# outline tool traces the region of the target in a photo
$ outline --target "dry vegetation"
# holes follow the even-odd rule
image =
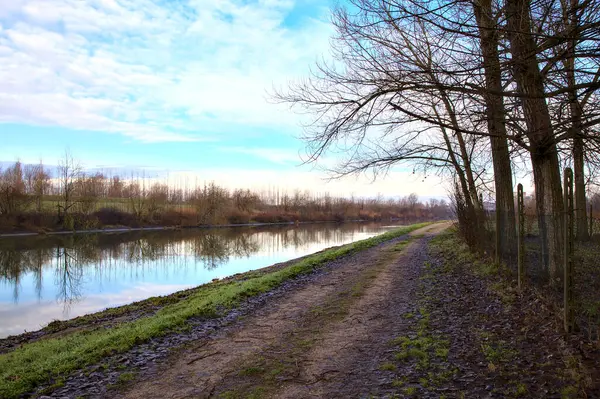
[[[315,194],[308,191],[291,193],[274,190],[267,192],[257,192],[246,189],[228,189],[213,182],[191,187],[174,187],[168,184],[138,176],[129,178],[86,173],[69,155],[54,171],[41,165],[23,165],[19,162],[0,172],[0,231],[91,229],[110,226],[140,227],[145,226],[186,226],[263,223],[364,220],[411,220],[440,219],[450,216],[446,202],[433,199],[423,204],[415,194],[400,199],[369,198],[347,198],[335,197],[327,193]]]

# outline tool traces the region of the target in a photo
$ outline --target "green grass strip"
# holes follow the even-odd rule
[[[71,372],[99,362],[107,356],[127,351],[136,345],[147,341],[152,338],[185,328],[187,319],[198,316],[217,316],[217,309],[232,309],[246,298],[269,291],[289,279],[308,273],[323,264],[349,254],[361,251],[425,226],[430,223],[422,223],[401,228],[364,240],[311,255],[292,265],[274,272],[260,275],[250,273],[247,279],[240,281],[211,283],[200,287],[196,292],[181,301],[165,306],[154,315],[118,325],[113,328],[74,332],[61,337],[45,339],[27,344],[11,352],[0,355],[0,397],[9,399],[18,397],[33,390],[41,384],[48,383]]]

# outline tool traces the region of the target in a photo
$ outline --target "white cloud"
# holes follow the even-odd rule
[[[231,188],[248,188],[256,190],[264,190],[277,189],[291,193],[295,190],[303,191],[307,189],[314,193],[327,193],[343,196],[354,195],[358,197],[374,197],[378,195],[389,197],[406,196],[413,192],[424,198],[429,197],[446,197],[452,182],[435,175],[425,178],[406,171],[394,170],[374,181],[365,175],[349,176],[341,179],[329,180],[323,178],[323,176],[309,171],[296,170],[252,169],[204,169],[196,171],[169,171],[167,182],[176,186],[190,186],[194,184],[213,181],[224,187]]]
[[[277,164],[286,165],[298,165],[302,163],[301,153],[292,149],[284,148],[261,148],[239,147],[223,147],[219,149],[226,153],[238,153],[252,155],[256,157],[264,159]]]
[[[10,122],[61,126],[66,128],[113,132],[146,141],[178,141],[202,139],[206,134],[213,136],[223,126],[278,127],[289,128],[297,125],[297,116],[268,102],[265,96],[270,88],[306,73],[310,63],[327,51],[331,26],[318,19],[307,19],[291,30],[283,23],[295,4],[291,1],[261,0],[250,2],[238,0],[191,0],[187,2],[160,2],[156,0],[18,0],[0,0],[0,103],[0,122]]]

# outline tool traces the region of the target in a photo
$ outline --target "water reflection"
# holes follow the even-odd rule
[[[254,269],[316,251],[329,246],[338,245],[375,235],[391,227],[373,223],[363,224],[285,226],[254,228],[239,228],[204,230],[156,231],[90,235],[19,238],[7,238],[0,240],[0,337],[30,329],[36,329],[54,319],[64,319],[157,295],[163,295],[177,290],[207,282],[214,278]]]

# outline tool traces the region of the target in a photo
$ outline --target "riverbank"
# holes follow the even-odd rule
[[[331,247],[315,253],[287,261],[278,263],[259,269],[237,274],[220,279],[192,288],[175,292],[168,295],[152,297],[121,306],[108,308],[104,310],[66,320],[56,320],[50,323],[45,327],[38,330],[15,335],[0,339],[0,354],[6,353],[22,345],[38,341],[38,340],[64,336],[74,332],[81,332],[95,330],[99,328],[109,328],[127,322],[154,315],[158,311],[169,305],[188,299],[193,295],[199,295],[205,290],[216,285],[240,283],[248,279],[282,270],[313,256],[319,255],[338,247]]]
[[[206,225],[162,226],[130,227],[122,226],[91,229],[73,230],[51,230],[45,229],[34,231],[25,231],[5,233],[0,232],[0,238],[8,238],[31,237],[59,235],[75,235],[90,234],[113,233],[123,233],[141,231],[164,231],[186,229],[210,229],[244,227],[288,226],[312,224],[339,223],[364,223],[382,220],[355,219],[357,220],[352,220],[334,221],[330,220],[298,221],[275,222],[261,223],[257,222],[253,223],[225,224]],[[400,222],[409,224],[441,221],[438,219],[424,218],[408,219],[389,218],[389,223],[396,223]]]
[[[163,298],[154,298],[134,304],[69,321],[53,323],[39,333],[30,333],[0,341],[5,351],[0,357],[3,367],[0,373],[0,397],[16,397],[49,382],[56,388],[60,381],[75,371],[128,351],[132,348],[153,340],[189,328],[190,320],[227,320],[228,314],[249,298],[258,298],[287,282],[309,274],[325,264],[375,246],[424,226],[420,224],[399,229],[365,240],[319,252],[297,260],[274,266],[270,269],[262,269],[246,273]]]

